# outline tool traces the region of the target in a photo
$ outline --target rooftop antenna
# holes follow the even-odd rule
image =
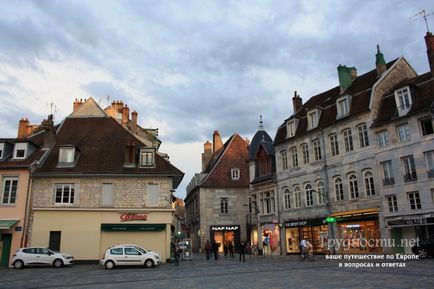
[[[49,114],[52,114],[53,116],[53,118],[56,112],[56,106],[54,102],[49,102],[51,103],[47,103],[47,111],[48,109],[48,105],[49,107]]]
[[[432,15],[434,15],[434,12],[429,13],[427,14],[425,10],[423,10],[411,17],[409,19],[410,22],[423,18],[425,22],[427,31],[427,33],[429,32],[429,28],[427,18],[428,17]]]

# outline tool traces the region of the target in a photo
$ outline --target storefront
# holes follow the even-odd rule
[[[219,247],[219,252],[222,253],[224,249],[224,244],[227,244],[232,243],[237,251],[238,251],[239,245],[241,240],[240,237],[240,226],[238,225],[213,225],[215,226],[210,226],[210,233],[211,243],[214,241]]]
[[[338,252],[342,253],[357,254],[378,253],[382,252],[381,237],[379,226],[378,209],[375,208],[371,209],[367,209],[341,212],[337,212],[328,217],[328,219],[332,218],[336,224],[337,230],[337,235],[334,236],[337,240],[336,244],[339,244]]]
[[[52,209],[38,209],[34,211],[33,225],[31,235],[31,245],[48,247],[72,254],[78,260],[98,260],[108,247],[118,244],[136,244],[150,250],[159,252],[164,263],[170,256],[171,226],[172,210],[123,210],[99,210],[67,209],[63,208],[58,210]]]
[[[324,218],[317,218],[319,219],[298,220],[290,221],[286,221],[284,225],[285,227],[286,253],[289,254],[300,254],[300,249],[299,245],[302,239],[306,239],[312,244],[313,248],[313,252],[318,254],[324,253],[325,247],[328,237],[328,226]]]
[[[264,252],[265,255],[274,254],[272,255],[280,254],[280,230],[278,224],[264,224],[261,226],[262,230],[262,245]]]

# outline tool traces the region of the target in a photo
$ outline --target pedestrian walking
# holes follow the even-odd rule
[[[219,246],[214,240],[212,244],[212,249],[214,256],[215,260],[218,260],[218,250]]]
[[[231,240],[228,245],[229,254],[230,258],[234,258],[234,246]]]
[[[175,256],[175,266],[179,266],[179,260],[181,256],[182,250],[180,246],[179,245],[179,244],[176,245]]]
[[[224,256],[226,260],[228,256],[228,249],[229,251],[227,242],[225,242],[223,247],[224,251]]]
[[[205,245],[206,260],[209,260],[210,258],[212,247],[211,249],[211,244],[209,240],[208,239]]]
[[[239,257],[240,263],[242,258],[244,263],[245,261],[245,242],[242,241],[240,244],[240,255]]]

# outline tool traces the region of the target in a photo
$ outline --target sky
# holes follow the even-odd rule
[[[121,100],[138,113],[138,124],[146,128],[159,128],[159,137],[162,141],[161,151],[169,154],[171,162],[186,174],[175,195],[184,199],[186,187],[195,173],[201,172],[201,156],[204,141],[212,139],[213,130],[218,130],[225,142],[233,133],[239,133],[242,137],[251,139],[258,128],[259,115],[263,116],[265,129],[273,139],[279,125],[292,114],[292,96],[296,90],[304,101],[315,95],[338,85],[337,68],[339,64],[356,67],[360,75],[375,68],[376,45],[379,44],[387,62],[403,55],[419,74],[429,71],[424,38],[427,29],[423,18],[413,16],[424,10],[429,14],[434,12],[434,1],[381,0],[262,1],[224,0],[172,1],[148,0],[18,1],[0,0],[0,137],[16,137],[19,118],[25,117],[37,125],[53,111],[56,124],[71,113],[74,99],[93,97],[103,108],[113,101]],[[434,30],[434,14],[427,17],[430,30]]]

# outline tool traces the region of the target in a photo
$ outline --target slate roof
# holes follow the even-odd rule
[[[152,168],[132,167],[125,167],[124,164],[126,152],[126,145],[131,142],[136,143],[136,149],[144,146],[136,137],[123,127],[115,120],[109,117],[87,117],[83,118],[77,117],[72,118],[68,117],[63,122],[57,132],[56,141],[55,145],[49,154],[41,167],[36,170],[35,177],[48,176],[59,176],[78,175],[82,176],[91,175],[117,175],[140,176],[145,175],[172,176],[174,179],[174,189],[178,186],[182,179],[184,174],[169,162],[157,154],[155,154],[156,167]],[[74,167],[57,167],[58,163],[59,147],[65,145],[75,145],[79,152],[79,156]]]
[[[251,160],[255,159],[257,151],[261,142],[262,142],[267,146],[266,149],[269,153],[270,155],[273,151],[274,153],[274,148],[272,144],[272,140],[268,133],[264,130],[258,130],[255,134],[251,142],[250,141],[249,154],[249,160]]]
[[[434,79],[432,76],[431,71],[422,75],[400,82],[383,96],[377,118],[374,120],[373,127],[378,126],[398,120],[400,118],[411,116],[425,110],[429,110],[434,102]],[[395,89],[396,90],[404,87],[408,85],[410,88],[410,93],[412,100],[412,104],[409,111],[406,115],[399,117],[394,94]]]
[[[286,124],[289,119],[297,118],[299,121],[294,137],[300,136],[307,133],[307,112],[312,109],[319,108],[321,112],[320,118],[318,124],[318,128],[323,128],[344,120],[362,112],[369,111],[369,106],[372,87],[378,79],[376,68],[360,76],[358,76],[346,90],[341,93],[339,85],[331,89],[311,97],[302,107],[299,111],[295,112],[291,117],[285,120],[278,129],[274,141],[274,145],[278,145],[284,143],[287,139]],[[336,120],[337,111],[336,106],[336,99],[345,95],[351,95],[352,99],[348,116]],[[388,69],[399,59],[396,59],[387,63],[387,69]]]
[[[43,142],[43,137],[42,133],[37,135],[42,135],[42,137],[36,137],[32,136],[28,138],[4,138],[0,139],[0,143],[3,143],[13,145],[16,143],[28,143],[34,147],[35,151],[26,158],[24,159],[13,159],[11,154],[10,154],[0,161],[0,169],[15,169],[28,168],[32,166],[35,162],[41,159],[45,152],[46,151],[39,149]]]

